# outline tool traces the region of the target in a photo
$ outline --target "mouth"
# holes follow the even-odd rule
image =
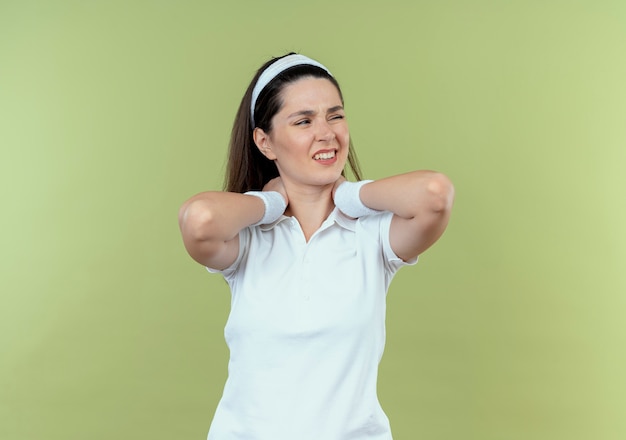
[[[314,154],[313,159],[317,161],[329,161],[335,159],[337,151],[335,150],[323,150],[325,151],[320,151]]]

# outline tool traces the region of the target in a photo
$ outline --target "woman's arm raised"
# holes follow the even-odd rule
[[[192,258],[202,265],[219,270],[225,269],[233,263],[238,256],[239,244],[238,234],[240,230],[254,223],[262,218],[265,210],[263,201],[257,197],[231,192],[203,192],[191,198],[182,205],[179,212],[179,223],[185,247]]]
[[[185,247],[192,258],[201,264],[213,269],[222,270],[228,267],[236,260],[239,250],[239,232],[246,227],[267,219],[266,206],[267,200],[251,195],[229,192],[203,192],[191,198],[182,205],[179,212],[179,223]],[[264,195],[270,196],[270,215],[279,216],[285,208],[288,202],[287,194],[280,178],[276,178],[269,181],[264,187]],[[279,202],[271,201],[272,197],[279,198]],[[277,192],[282,198],[277,195],[269,192]]]
[[[454,197],[454,188],[451,182],[445,175],[432,171],[415,171],[374,181],[363,186],[360,191],[360,199],[368,207],[373,209],[390,211],[395,214],[392,220],[390,232],[390,244],[397,256],[407,261],[422,253],[438,240],[443,233],[448,223]]]

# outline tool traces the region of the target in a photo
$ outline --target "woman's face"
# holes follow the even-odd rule
[[[340,176],[346,163],[349,146],[349,131],[340,95],[335,85],[326,79],[316,78],[304,78],[285,87],[281,93],[283,105],[281,109],[272,119],[272,129],[268,134],[259,129],[255,134],[255,141],[260,149],[270,160],[274,160],[285,185],[293,184],[315,186],[333,184]]]

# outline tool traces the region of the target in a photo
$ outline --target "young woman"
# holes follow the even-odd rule
[[[228,378],[207,438],[214,440],[340,440],[391,439],[390,424],[377,399],[376,386],[378,368],[385,342],[385,297],[392,278],[400,267],[411,264],[442,235],[449,219],[454,189],[446,176],[433,171],[415,171],[374,181],[362,180],[351,144],[342,95],[337,81],[323,65],[304,56],[291,54],[267,62],[257,73],[242,100],[232,131],[225,192],[201,192],[182,205],[179,218],[184,243],[191,257],[211,271],[221,273],[231,287],[232,299],[225,335],[230,352]],[[359,182],[348,182],[343,175],[347,162]]]

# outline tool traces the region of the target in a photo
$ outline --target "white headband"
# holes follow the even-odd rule
[[[278,75],[289,68],[299,65],[310,65],[318,67],[326,71],[329,75],[333,76],[328,69],[320,63],[303,55],[297,54],[292,54],[279,59],[264,70],[257,81],[252,93],[251,110],[251,118],[252,128],[255,129],[254,112],[257,99],[262,90]]]

